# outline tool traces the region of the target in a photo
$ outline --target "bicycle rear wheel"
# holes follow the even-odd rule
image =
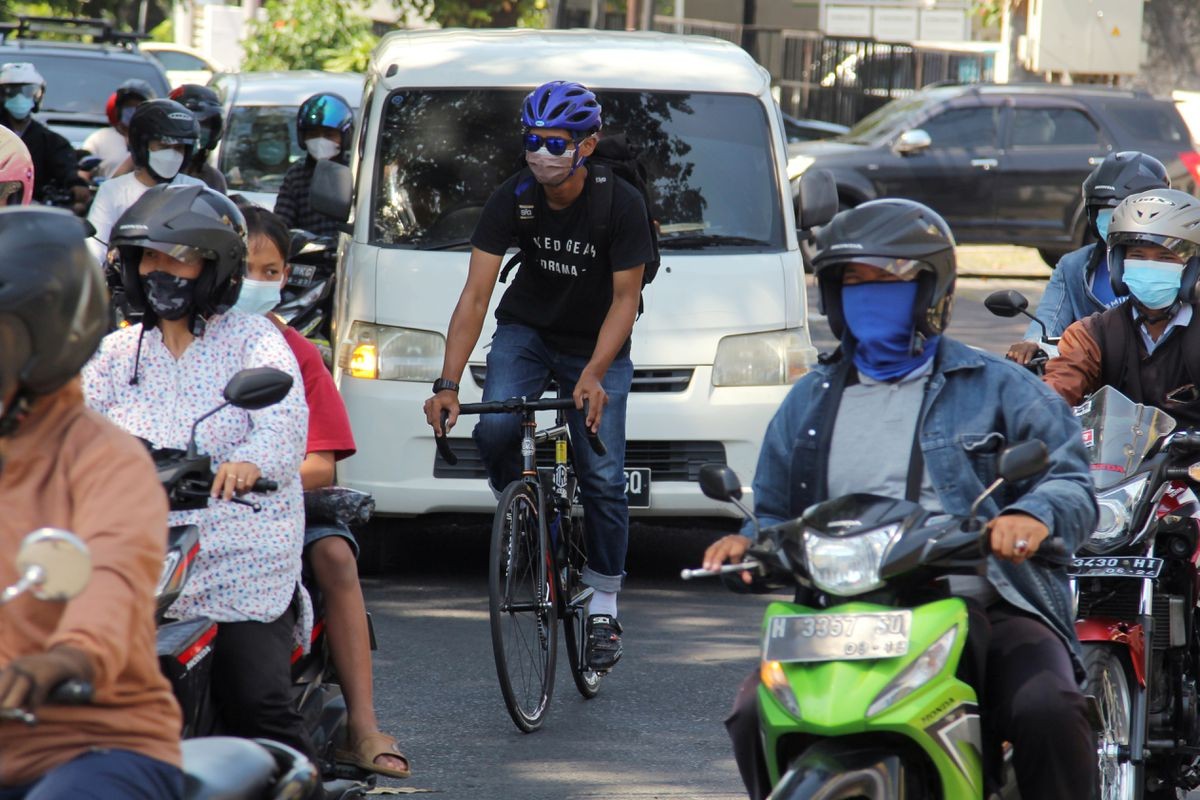
[[[581,573],[586,561],[586,546],[582,522],[580,517],[564,527],[560,533],[561,547],[558,560],[563,631],[570,669],[577,690],[586,700],[595,697],[599,690],[601,675],[593,670],[587,668],[585,659],[586,637],[587,604],[592,590],[581,583]]]
[[[556,660],[557,620],[550,584],[552,579],[548,567],[550,552],[545,529],[539,518],[537,497],[533,489],[522,481],[514,481],[502,493],[493,526],[489,571],[490,616],[493,650],[499,684],[512,721],[524,732],[533,732],[541,726],[552,695]]]

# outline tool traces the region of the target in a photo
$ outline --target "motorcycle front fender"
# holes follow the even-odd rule
[[[831,739],[817,742],[795,759],[767,800],[841,800],[845,798],[864,798],[868,800],[914,800],[918,797],[931,797],[933,792],[923,793],[909,792],[911,781],[905,762],[900,753],[841,740]]]
[[[1141,687],[1145,688],[1144,660],[1145,640],[1143,626],[1127,621],[1109,618],[1087,618],[1075,621],[1076,634],[1081,643],[1110,642],[1126,645],[1129,649],[1130,660],[1137,680]]]

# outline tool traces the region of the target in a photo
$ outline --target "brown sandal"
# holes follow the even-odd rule
[[[391,778],[403,779],[411,777],[411,761],[399,749],[395,738],[385,733],[378,731],[358,740],[354,745],[352,750],[339,750],[335,752],[335,757],[338,762],[350,764],[360,769]],[[400,770],[376,764],[375,759],[381,756],[388,756],[400,758],[408,765],[408,769]]]

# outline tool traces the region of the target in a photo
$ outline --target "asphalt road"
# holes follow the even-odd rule
[[[373,614],[380,648],[375,657],[377,705],[384,728],[398,737],[415,765],[412,779],[385,785],[457,799],[570,800],[586,798],[744,798],[722,724],[736,686],[755,665],[763,597],[730,594],[714,581],[683,582],[678,579],[679,568],[698,565],[699,554],[718,533],[634,527],[620,614],[625,629],[625,659],[603,683],[599,697],[585,702],[575,692],[561,648],[556,693],[543,731],[522,735],[507,717],[495,678],[489,633],[485,563],[487,527],[430,528],[408,523],[385,551],[385,575],[363,579],[367,602]],[[1041,281],[962,279],[949,334],[998,353],[1023,335],[1023,323],[992,317],[981,304],[984,296],[998,288],[1017,288],[1037,303]],[[810,294],[814,340],[826,350],[832,342]]]

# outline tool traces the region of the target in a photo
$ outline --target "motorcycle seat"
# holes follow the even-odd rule
[[[182,746],[185,781],[184,800],[257,800],[274,781],[277,773],[277,763],[268,751],[252,741],[231,737],[205,737],[183,741]]]

